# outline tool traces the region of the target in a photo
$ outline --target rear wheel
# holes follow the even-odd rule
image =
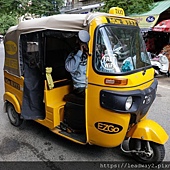
[[[152,163],[154,163],[156,165],[162,162],[164,158],[165,154],[165,150],[164,145],[158,144],[150,141],[146,141],[138,139],[131,138],[129,142],[129,149],[132,150],[137,150],[137,148],[141,148],[137,151],[143,151],[141,152],[133,152],[131,153],[133,157],[137,162],[145,164]],[[140,146],[140,147],[137,146],[141,145]],[[140,145],[139,143],[140,141]]]
[[[19,114],[15,111],[15,109],[11,103],[7,103],[7,111],[8,117],[10,121],[11,124],[17,127],[21,125],[23,121],[23,119],[21,119]]]

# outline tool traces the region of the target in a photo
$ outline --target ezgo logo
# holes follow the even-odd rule
[[[123,128],[122,126],[115,124],[107,122],[97,122],[96,121],[95,126],[99,131],[106,133],[111,134],[119,133]]]

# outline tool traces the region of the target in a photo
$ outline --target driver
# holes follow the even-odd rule
[[[87,31],[83,30],[80,30],[78,34],[78,39],[79,49],[75,51],[70,53],[67,58],[65,62],[65,67],[67,71],[71,74],[73,82],[73,93],[78,96],[80,97],[84,97],[85,95],[85,90],[87,82],[86,77],[86,68],[88,52],[88,47],[87,43],[90,39],[90,37]]]

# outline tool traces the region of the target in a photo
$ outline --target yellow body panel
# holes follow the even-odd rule
[[[4,97],[4,101],[8,101],[13,104],[14,107],[17,113],[21,113],[21,108],[19,103],[17,99],[14,94],[13,94],[9,92],[5,92]]]
[[[45,82],[44,99],[46,112],[46,116],[44,120],[37,120],[37,122],[38,122],[51,129],[52,129],[59,125],[61,120],[63,120],[64,110],[65,101],[63,101],[63,99],[64,95],[68,94],[70,90],[70,86],[68,85],[60,87],[57,87],[52,89],[48,89],[46,80]],[[54,82],[54,84],[56,83],[58,82]]]
[[[168,136],[164,129],[157,123],[152,120],[148,120],[150,119],[147,120],[143,120],[139,122],[133,127],[130,130],[127,134],[127,138],[128,137],[136,138],[144,140],[152,141],[156,143],[163,144],[165,144],[169,137]]]
[[[86,111],[87,109],[86,116],[87,135],[87,139],[88,143],[106,147],[113,147],[117,146],[122,143],[127,132],[128,126],[129,126],[130,114],[121,114],[110,111],[105,109],[100,106],[99,99],[99,95],[93,96],[92,98],[91,93],[98,94],[100,93],[101,87],[95,87],[91,85],[88,85],[88,89],[87,94],[88,101],[86,101]],[[113,134],[109,134],[108,132],[114,132],[114,128],[113,125],[107,125],[110,124],[114,124],[115,128],[120,125],[124,128],[119,132],[119,130],[115,130],[118,132]],[[96,122],[98,125],[98,127],[95,127]]]
[[[24,81],[23,77],[17,77],[10,74],[5,71],[4,70],[4,74],[5,88],[4,101],[8,101],[12,103],[15,109],[18,113],[21,113],[22,98],[23,94],[23,81]]]
[[[45,126],[51,129],[52,129],[60,124],[60,121],[63,120],[64,109],[64,105],[65,103],[63,100],[64,95],[69,93],[70,89],[70,86],[68,85],[56,88],[50,90],[47,86],[47,82],[45,81],[44,99],[46,112],[46,116],[44,120],[36,120],[36,121]],[[22,77],[17,77],[8,73],[5,70],[4,74],[5,80],[5,88],[4,101],[7,101],[11,103],[14,107],[17,113],[21,113],[22,100],[23,92],[23,86],[24,78]]]

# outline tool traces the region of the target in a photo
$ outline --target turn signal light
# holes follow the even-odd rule
[[[128,81],[128,79],[123,78],[113,79],[109,78],[105,78],[104,83],[108,85],[127,85]]]

